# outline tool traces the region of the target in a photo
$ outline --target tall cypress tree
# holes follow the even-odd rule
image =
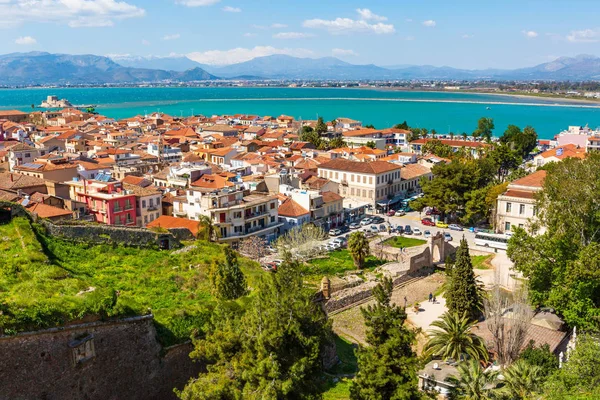
[[[482,301],[478,287],[469,252],[468,244],[464,236],[457,250],[455,263],[453,265],[447,292],[445,293],[446,305],[450,313],[461,315],[466,312],[471,319],[476,319],[480,316],[482,307]]]
[[[356,400],[419,399],[420,395],[417,387],[417,359],[412,347],[415,340],[415,334],[404,325],[406,314],[403,308],[390,303],[393,286],[391,279],[386,278],[372,291],[376,300],[376,305],[361,309],[368,329],[366,340],[369,346],[360,348],[357,353],[359,371],[351,386],[351,399]]]

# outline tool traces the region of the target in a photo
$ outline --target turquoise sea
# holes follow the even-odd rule
[[[473,131],[479,118],[483,116],[494,118],[496,127],[495,134],[500,135],[509,123],[523,127],[529,124],[536,129],[540,138],[550,138],[570,125],[600,126],[600,107],[562,102],[553,99],[533,98],[524,99],[515,97],[480,94],[437,92],[409,92],[368,89],[306,88],[78,88],[66,89],[38,88],[32,89],[0,89],[0,109],[18,109],[30,112],[32,103],[37,105],[49,95],[66,98],[74,104],[96,104],[98,113],[114,118],[122,118],[159,111],[173,115],[189,116],[193,113],[206,115],[239,113],[277,116],[283,114],[305,119],[316,119],[317,115],[329,120],[342,116],[359,120],[366,124],[372,124],[379,128],[390,127],[405,120],[412,126],[434,129],[440,133],[469,133]]]

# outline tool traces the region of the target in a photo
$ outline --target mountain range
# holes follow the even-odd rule
[[[371,64],[365,65],[356,65],[331,57],[313,59],[279,55],[260,57],[244,62],[222,66],[200,64],[184,56],[152,57],[128,56],[111,56],[54,54],[42,52],[0,54],[0,85],[90,84],[160,82],[184,82],[225,79],[261,80],[265,79],[308,80],[407,80],[420,79],[443,80],[568,80],[579,81],[600,79],[600,57],[588,55],[581,55],[574,57],[562,57],[550,62],[530,67],[511,70],[494,69],[476,70],[459,69],[446,66],[439,67],[427,65],[402,65],[383,67]]]

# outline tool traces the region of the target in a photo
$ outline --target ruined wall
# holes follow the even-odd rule
[[[0,337],[0,400],[39,399],[87,399],[91,400],[120,399],[174,399],[173,387],[182,388],[189,379],[200,372],[200,365],[192,362],[188,355],[191,349],[191,344],[180,345],[164,350],[156,339],[156,332],[153,322],[153,317],[149,315],[109,322],[97,322],[9,336]]]
[[[142,228],[117,227],[105,225],[79,224],[75,223],[63,224],[54,224],[46,220],[38,221],[47,229],[48,233],[54,236],[58,236],[72,241],[99,244],[109,244],[114,243],[128,246],[143,247],[157,247],[161,241],[166,240],[169,244],[169,248],[176,248],[182,246],[174,234],[170,233],[158,233],[148,229]],[[183,233],[176,231],[177,236],[184,237]]]

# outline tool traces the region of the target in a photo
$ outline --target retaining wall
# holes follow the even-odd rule
[[[105,322],[96,322],[0,337],[0,400],[41,399],[87,399],[91,400],[122,399],[175,399],[173,388],[182,388],[189,379],[198,375],[202,365],[192,362],[188,355],[192,348],[191,344],[180,345],[165,349],[158,343],[152,315]]]

